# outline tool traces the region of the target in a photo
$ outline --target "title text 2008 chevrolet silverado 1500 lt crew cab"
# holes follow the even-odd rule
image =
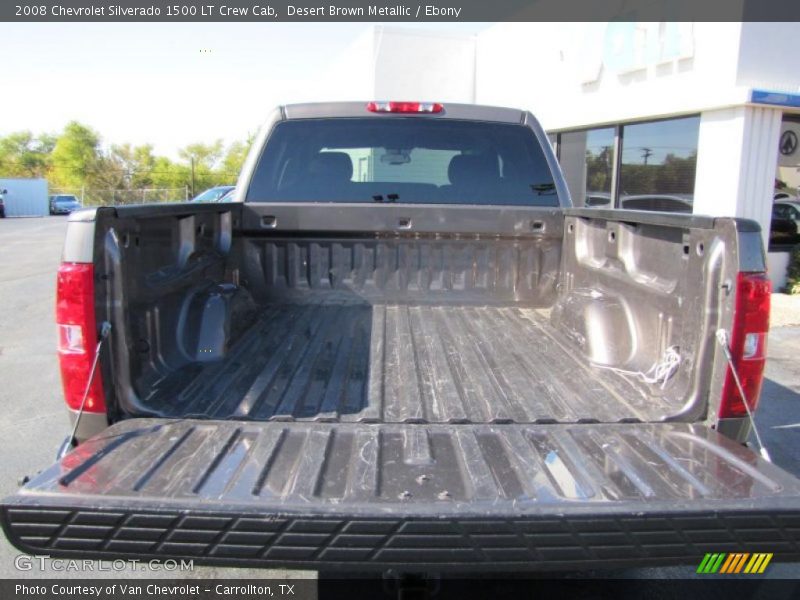
[[[755,409],[764,364],[769,298],[760,230],[749,220],[570,207],[568,190],[543,130],[529,113],[509,109],[411,103],[289,105],[274,112],[252,150],[237,184],[238,204],[103,207],[71,215],[58,282],[57,320],[65,395],[74,421],[83,404],[75,448],[1,504],[6,535],[23,551],[75,557],[189,557],[210,563],[351,570],[510,571],[698,561],[705,552],[773,552],[778,560],[795,560],[800,553],[800,483],[741,444],[748,433],[747,413],[718,336],[728,345],[747,398]]]

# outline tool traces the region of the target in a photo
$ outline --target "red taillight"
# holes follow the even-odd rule
[[[751,411],[755,410],[760,394],[766,357],[766,345],[769,326],[769,318],[771,291],[771,283],[765,273],[739,273],[737,277],[735,308],[730,345],[731,354]],[[748,414],[730,368],[728,368],[723,388],[719,414],[720,418],[742,417]]]
[[[94,307],[94,280],[93,265],[78,263],[64,263],[58,268],[57,285],[56,318],[58,330],[58,351],[65,401],[71,409],[79,411],[90,375],[97,345],[97,331]],[[96,368],[84,407],[85,412],[104,413],[106,409],[101,374]]]
[[[404,113],[439,113],[443,111],[443,105],[440,103],[416,102],[394,101],[375,101],[367,103],[367,110],[371,112]]]

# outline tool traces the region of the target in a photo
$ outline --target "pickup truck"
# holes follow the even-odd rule
[[[573,208],[559,165],[542,128],[528,111],[455,104],[373,102],[289,105],[275,110],[262,130],[238,178],[235,203],[100,207],[71,214],[57,283],[58,356],[73,430],[66,453],[0,504],[1,526],[22,552],[84,558],[190,558],[199,563],[321,569],[326,571],[507,572],[698,563],[707,552],[768,552],[784,562],[800,558],[800,482],[745,445],[762,383],[770,297],[760,228],[749,220],[626,210]]]

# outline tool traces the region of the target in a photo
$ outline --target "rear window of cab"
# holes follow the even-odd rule
[[[533,132],[524,125],[407,117],[382,119],[370,118],[308,119],[283,121],[274,127],[259,160],[246,196],[247,202],[337,202],[559,206],[554,182],[545,156]]]

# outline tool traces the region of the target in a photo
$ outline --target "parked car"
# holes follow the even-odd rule
[[[785,200],[773,202],[772,215],[770,229],[770,244],[788,245],[800,243],[800,200]]]
[[[773,217],[791,220],[799,224],[800,224],[800,200],[795,199],[790,201],[778,201],[774,203],[772,213]]]
[[[709,552],[775,552],[775,561],[800,559],[800,482],[746,446],[763,379],[770,294],[759,225],[746,219],[570,207],[566,183],[542,127],[529,112],[471,105],[379,102],[293,105],[274,111],[253,146],[239,190],[243,203],[99,207],[70,217],[57,285],[58,356],[74,438],[68,436],[64,455],[0,504],[0,521],[8,538],[24,553],[76,558],[192,559],[197,563],[351,571],[500,572],[697,563]]]
[[[76,196],[65,194],[58,194],[49,196],[49,206],[51,215],[67,215],[78,209],[82,208],[82,205]]]
[[[223,186],[216,186],[208,189],[194,197],[190,202],[195,203],[208,203],[219,202],[221,198],[233,190],[234,190],[234,186],[221,185]]]
[[[671,194],[643,194],[639,195],[624,195],[620,197],[621,208],[634,210],[687,213],[692,213],[692,199],[691,195]],[[604,192],[587,192],[585,205],[598,208],[609,208],[613,206],[611,194]]]
[[[217,202],[222,203],[233,202],[235,197],[235,188],[232,188],[226,192],[218,198]]]
[[[604,192],[592,192],[590,191],[586,193],[585,202],[585,206],[589,207],[604,208],[612,208],[612,203],[611,194]]]
[[[690,214],[693,210],[692,198],[690,195],[668,194],[645,194],[641,195],[630,195],[621,197],[621,207],[625,209],[634,210],[656,211],[667,212],[686,213]]]

